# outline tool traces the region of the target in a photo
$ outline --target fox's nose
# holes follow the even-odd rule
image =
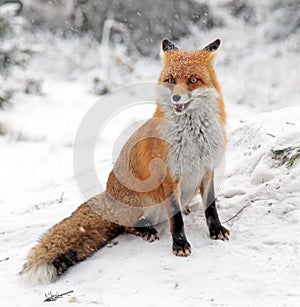
[[[175,94],[175,96],[174,94],[172,98],[174,102],[178,102],[181,98],[181,96],[177,94]]]

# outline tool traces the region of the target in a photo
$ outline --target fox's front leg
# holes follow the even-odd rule
[[[169,218],[170,230],[172,235],[173,243],[173,253],[177,256],[189,256],[191,253],[191,247],[186,237],[185,233],[183,220],[181,210],[179,198],[172,193],[167,201],[167,210]]]
[[[214,183],[214,175],[213,170],[207,173],[202,182],[200,188],[205,214],[207,224],[209,229],[210,237],[214,239],[219,239],[223,240],[227,239],[230,234],[229,230],[222,226],[220,221],[218,215],[215,202]]]

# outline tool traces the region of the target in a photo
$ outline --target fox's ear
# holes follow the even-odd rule
[[[202,50],[206,50],[212,52],[213,52],[217,51],[221,43],[221,40],[219,39],[217,39],[211,43],[202,49]]]
[[[172,50],[178,50],[178,46],[177,48],[176,46],[173,42],[168,39],[167,40],[166,38],[162,40],[162,51],[165,52]]]
[[[209,44],[201,50],[208,51],[209,53],[209,58],[212,59],[214,58],[217,53],[219,48],[221,44],[221,40],[220,39],[216,39],[216,40]]]

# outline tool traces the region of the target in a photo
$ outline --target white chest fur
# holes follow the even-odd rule
[[[200,102],[198,106],[189,110],[185,114],[178,116],[172,110],[166,110],[166,122],[162,131],[163,138],[169,143],[170,147],[167,164],[172,175],[180,180],[181,188],[181,193],[186,193],[191,189],[195,190],[199,185],[204,175],[207,170],[213,170],[221,159],[224,149],[224,130],[222,126],[218,115],[216,111],[216,99],[212,99],[213,101]]]
[[[168,165],[173,176],[178,177],[186,175],[191,175],[197,172],[201,174],[207,169],[213,169],[218,161],[223,150],[224,146],[224,137],[223,132],[217,119],[215,114],[210,114],[209,110],[201,110],[201,112],[197,110],[198,111],[192,111],[176,118],[175,121],[167,121],[163,133],[164,139],[170,144],[170,148],[168,158]]]

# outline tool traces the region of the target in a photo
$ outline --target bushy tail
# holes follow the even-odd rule
[[[28,256],[27,261],[24,265],[21,275],[35,283],[49,283],[55,281],[58,276],[76,263],[81,261],[88,257],[111,240],[119,235],[122,231],[122,227],[107,220],[102,217],[89,206],[89,200],[86,203],[80,206],[73,212],[71,216],[65,219],[53,227],[40,238],[39,242],[30,252]],[[93,198],[92,202],[95,202],[95,198]],[[101,194],[100,196],[99,201],[101,201]]]

